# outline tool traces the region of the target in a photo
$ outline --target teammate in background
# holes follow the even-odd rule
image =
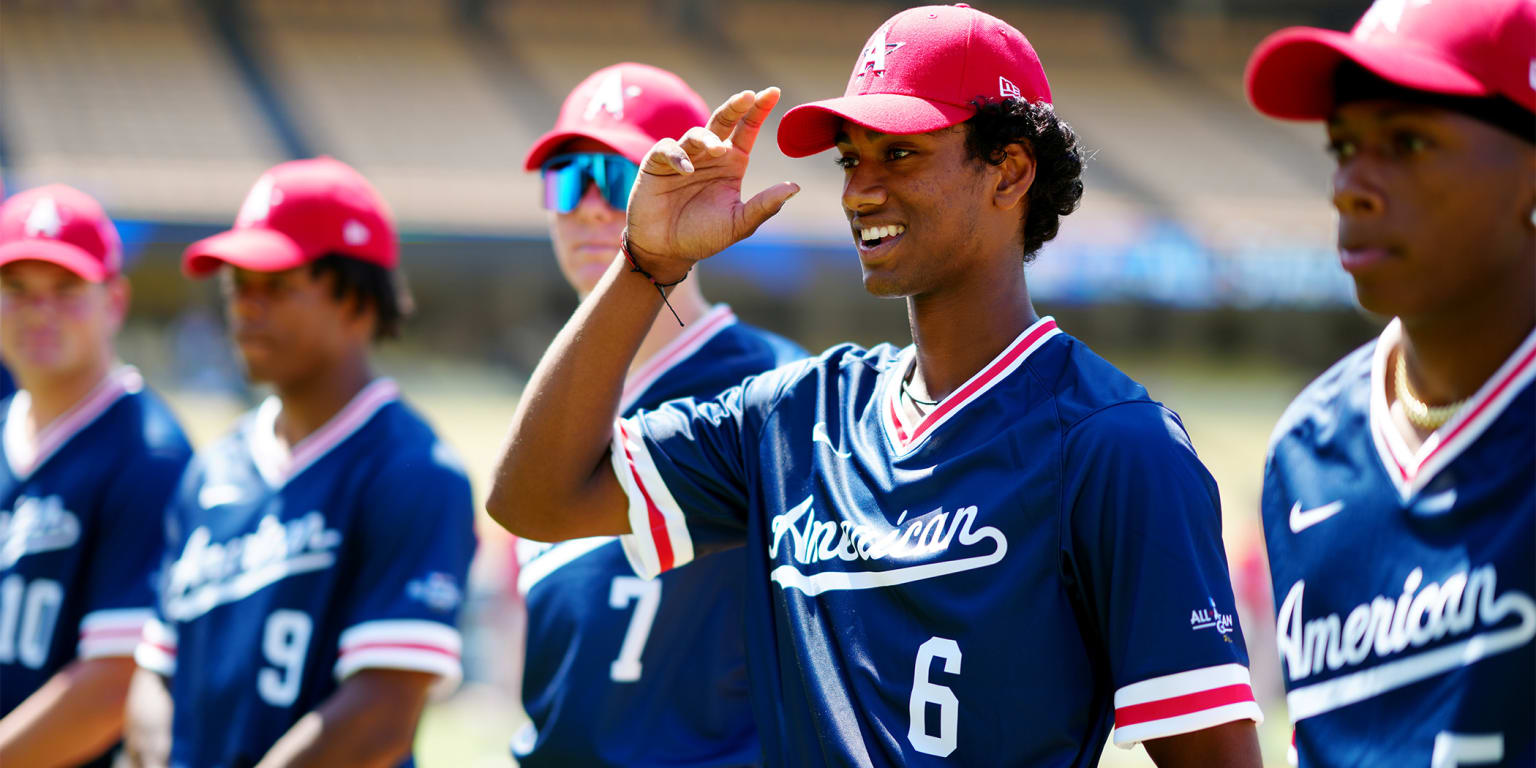
[[[1036,54],[1016,28],[968,7],[930,6],[903,11],[873,33],[842,97],[793,109],[780,124],[779,146],[794,157],[837,147],[846,179],[842,200],[870,293],[906,298],[915,347],[835,347],[818,358],[757,376],[708,401],[679,401],[614,422],[626,369],[662,303],[652,279],[615,262],[542,361],[520,403],[488,507],[515,532],[539,539],[622,533],[636,569],[651,576],[725,547],[748,547],[747,634],[754,701],[769,765],[876,764],[1095,765],[1113,721],[1117,745],[1143,743],[1159,765],[1259,765],[1254,703],[1222,547],[1217,492],[1175,415],[1032,308],[1022,269],[1081,197],[1081,149],[1050,105],[1050,90]],[[681,141],[663,140],[646,157],[627,212],[627,254],[659,284],[680,280],[697,261],[750,234],[798,189],[785,182],[741,203],[740,184],[754,140],[779,92],[738,93]]]
[[[0,402],[0,689],[0,766],[45,766],[108,763],[103,755],[120,737],[135,643],[153,608],[152,572],[160,562],[163,509],[192,453],[172,413],[145,386],[138,371],[117,361],[114,340],[128,310],[129,292],[117,230],[94,199],[70,187],[54,185],[21,192],[0,206],[0,349],[20,380],[21,390]]]
[[[1350,34],[1303,27],[1281,31],[1260,44],[1247,68],[1248,94],[1258,110],[1277,118],[1323,121],[1337,164],[1332,183],[1341,259],[1364,309],[1392,319],[1379,337],[1334,365],[1296,399],[1275,429],[1266,466],[1262,508],[1278,615],[1276,631],[1300,764],[1364,766],[1536,765],[1536,651],[1536,470],[1536,140],[1536,3],[1531,0],[1380,1],[1369,9]]]
[[[758,763],[762,756],[748,694],[742,620],[746,555],[739,547],[653,581],[636,578],[617,538],[603,535],[550,545],[519,541],[519,586],[529,613],[522,701],[533,722],[512,741],[521,766],[736,766]],[[672,72],[626,62],[597,71],[570,92],[554,128],[538,140],[525,158],[525,169],[541,173],[552,242],[563,275],[581,297],[589,295],[618,253],[629,193],[646,152],[661,138],[678,138],[710,117],[705,101]],[[669,313],[654,319],[628,370],[617,411],[625,416],[679,397],[710,398],[747,377],[806,356],[804,351],[782,338],[737,321],[728,306],[706,303],[696,278],[683,281],[669,297],[683,325]]]
[[[160,763],[167,744],[172,765],[312,765],[391,766],[408,763],[417,722],[430,692],[451,691],[460,677],[460,635],[454,624],[474,546],[470,486],[457,460],[420,417],[401,401],[394,381],[376,376],[369,355],[373,340],[395,336],[410,303],[397,272],[398,243],[387,207],[364,178],[339,161],[323,158],[280,164],[262,175],[247,198],[232,230],[193,244],[185,253],[184,270],[192,278],[220,274],[234,339],[251,380],[269,384],[275,393],[218,442],[196,456],[167,512],[167,557],[157,620],[146,627],[129,707],[129,748],[141,761]]]
[[[0,399],[8,397],[16,391],[16,387],[13,379],[8,369],[2,364],[0,364]]]

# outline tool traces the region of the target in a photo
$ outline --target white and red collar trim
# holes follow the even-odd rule
[[[1372,360],[1369,422],[1373,440],[1384,467],[1397,489],[1402,501],[1407,502],[1479,437],[1503,412],[1514,398],[1536,379],[1536,331],[1529,335],[1505,362],[1461,408],[1455,416],[1430,435],[1416,451],[1412,450],[1393,423],[1386,398],[1388,365],[1401,340],[1402,333],[1400,320],[1394,318],[1383,331],[1377,342]]]
[[[901,457],[915,450],[938,428],[1013,372],[1037,349],[1061,332],[1053,318],[1045,316],[1023,332],[986,366],[936,405],[920,422],[914,425],[903,419],[898,407],[901,385],[915,358],[915,346],[905,348],[893,366],[884,385],[881,407],[881,420],[891,444]]]
[[[276,420],[282,409],[281,401],[274,395],[267,398],[257,410],[248,435],[248,443],[253,462],[265,481],[273,488],[279,488],[313,464],[362,427],[383,407],[397,400],[399,393],[395,381],[380,377],[364,387],[339,411],[317,430],[290,448],[276,435]]]
[[[35,436],[30,434],[28,429],[31,407],[31,395],[25,390],[16,391],[10,403],[2,439],[8,464],[14,476],[20,479],[27,478],[75,436],[91,424],[123,396],[141,391],[143,387],[142,376],[135,367],[123,365],[113,369],[83,398],[63,414],[39,429]]]
[[[645,392],[651,386],[665,374],[692,356],[719,333],[737,322],[736,317],[728,305],[721,304],[713,307],[680,335],[662,348],[649,360],[626,378],[619,413],[627,413]]]

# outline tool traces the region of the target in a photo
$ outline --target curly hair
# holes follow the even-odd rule
[[[336,253],[329,253],[310,263],[311,274],[316,277],[328,274],[333,278],[332,289],[333,297],[338,300],[353,299],[359,308],[372,307],[375,312],[374,339],[399,338],[402,321],[413,312],[414,304],[403,273]]]
[[[1006,146],[1016,143],[1023,144],[1032,151],[1036,165],[1035,177],[1027,195],[1027,206],[1023,216],[1022,241],[1025,263],[1032,261],[1042,246],[1058,234],[1061,217],[1072,213],[1080,203],[1084,188],[1081,178],[1084,161],[1084,153],[1072,128],[1054,112],[1052,105],[1043,101],[1030,102],[1020,98],[972,101],[978,112],[966,122],[966,147],[971,158],[999,166],[1006,160]]]

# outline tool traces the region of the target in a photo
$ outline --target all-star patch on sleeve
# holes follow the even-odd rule
[[[353,591],[344,608],[346,616],[339,638],[339,656],[334,672],[339,680],[367,668],[405,669],[432,673],[440,677],[432,692],[438,696],[453,691],[461,677],[461,638],[455,622],[464,599],[468,569],[476,547],[470,486],[458,462],[440,441],[427,450],[400,454],[381,471],[368,492],[367,514],[355,521],[356,552],[360,554]]]
[[[1100,410],[1075,424],[1066,435],[1067,479],[1064,498],[1069,518],[1063,532],[1068,568],[1114,685],[1114,744],[1128,748],[1141,741],[1196,731],[1241,719],[1262,720],[1251,688],[1244,642],[1238,622],[1222,540],[1219,499],[1215,483],[1200,462],[1177,416],[1155,402],[1126,402]]]

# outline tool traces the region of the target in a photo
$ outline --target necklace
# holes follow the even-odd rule
[[[1467,397],[1446,405],[1432,406],[1415,396],[1411,390],[1406,372],[1406,360],[1402,348],[1399,346],[1395,370],[1395,393],[1397,401],[1402,404],[1405,416],[1415,426],[1428,430],[1438,429],[1451,419],[1465,403]]]
[[[937,406],[938,400],[924,400],[919,398],[912,394],[911,390],[909,389],[908,382],[904,379],[901,384],[901,392],[915,405],[930,407]]]

